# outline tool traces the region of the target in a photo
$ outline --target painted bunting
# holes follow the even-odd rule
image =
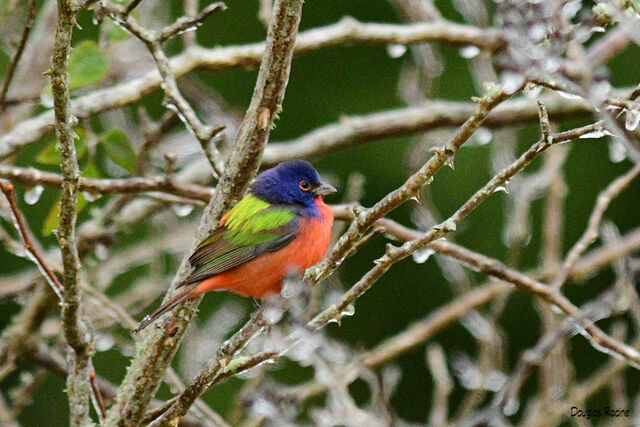
[[[182,302],[206,292],[217,290],[228,290],[247,297],[260,298],[280,291],[284,277],[301,273],[321,260],[329,245],[333,220],[332,210],[323,201],[323,196],[336,192],[334,187],[321,181],[319,174],[307,161],[293,160],[281,164],[258,175],[251,187],[249,193],[224,216],[215,230],[199,244],[188,260],[195,270],[178,287],[184,289],[142,320],[137,330],[143,329],[161,315]]]

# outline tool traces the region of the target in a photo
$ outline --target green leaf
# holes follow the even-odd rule
[[[60,210],[60,197],[51,208],[46,217],[42,227],[42,234],[46,236],[50,235],[58,226]],[[89,203],[81,192],[78,193],[77,208],[77,212],[80,213]]]
[[[136,155],[129,139],[122,131],[115,129],[110,129],[103,137],[101,143],[108,157],[121,167],[130,172],[134,170],[136,163]]]
[[[92,40],[84,40],[72,49],[69,59],[70,90],[75,90],[89,85],[98,83],[104,79],[109,69],[109,64],[99,48],[96,42]]]
[[[51,142],[36,156],[36,162],[47,165],[59,165],[59,154],[56,148],[56,139],[52,138]],[[76,151],[76,156],[79,162],[88,154],[88,149],[86,143],[86,139],[84,129],[80,128],[74,129],[76,136],[75,141]]]

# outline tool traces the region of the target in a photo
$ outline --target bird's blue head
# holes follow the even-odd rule
[[[335,188],[321,181],[319,174],[308,162],[301,160],[293,160],[281,163],[275,167],[265,171],[258,175],[251,188],[251,193],[260,198],[272,204],[297,204],[307,208],[314,207],[315,200],[319,197],[336,192]]]

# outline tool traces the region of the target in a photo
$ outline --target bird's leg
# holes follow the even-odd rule
[[[262,302],[256,298],[254,297],[250,297],[255,307],[255,308],[259,310],[263,308]]]

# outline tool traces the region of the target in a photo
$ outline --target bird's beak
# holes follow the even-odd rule
[[[337,192],[337,191],[334,187],[329,184],[322,182],[321,182],[319,186],[314,189],[313,192],[315,195],[322,196],[328,195]]]

